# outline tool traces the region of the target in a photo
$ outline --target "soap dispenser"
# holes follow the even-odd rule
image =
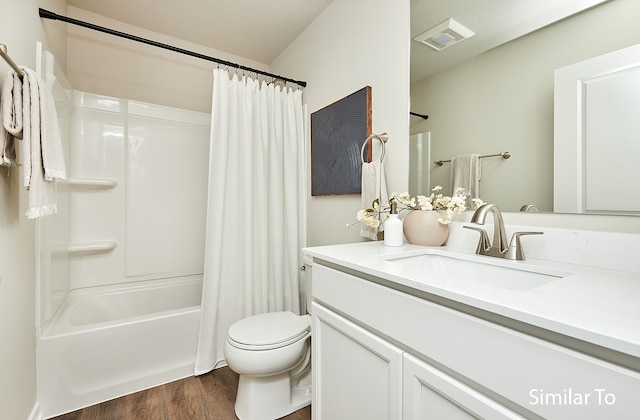
[[[390,214],[388,219],[384,223],[384,246],[403,246],[403,222],[398,218],[397,203],[395,199],[390,200]]]

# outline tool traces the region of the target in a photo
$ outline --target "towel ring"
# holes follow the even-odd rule
[[[372,134],[369,136],[367,138],[363,143],[361,149],[361,159],[362,163],[366,163],[364,157],[364,153],[365,147],[369,141],[370,140],[375,138],[379,140],[381,143],[381,152],[380,161],[381,163],[384,158],[385,154],[385,144],[388,140],[388,134],[386,133],[385,133],[378,134]]]

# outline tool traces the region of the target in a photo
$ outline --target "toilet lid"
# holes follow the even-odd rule
[[[241,320],[233,324],[228,331],[228,338],[236,346],[242,348],[257,348],[264,349],[280,347],[296,341],[305,336],[310,330],[310,315],[298,316],[291,312],[273,312],[252,316]]]

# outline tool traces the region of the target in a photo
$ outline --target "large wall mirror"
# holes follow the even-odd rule
[[[450,159],[454,156],[470,153],[489,155],[509,151],[511,159],[489,158],[481,159],[480,197],[486,202],[496,203],[503,211],[518,211],[525,205],[533,205],[541,212],[554,212],[554,166],[562,165],[564,157],[554,155],[554,70],[640,43],[637,19],[640,14],[640,3],[636,0],[544,0],[486,0],[480,1],[458,0],[411,0],[412,25],[411,36],[415,37],[451,18],[476,34],[468,38],[439,50],[411,41],[411,111],[430,116],[427,120],[411,116],[410,134],[429,133],[428,157],[423,146],[419,160],[413,156],[415,148],[411,148],[410,177],[419,172],[423,177],[420,181],[409,179],[412,194],[427,193],[434,185],[442,185],[447,190],[450,184],[450,165],[435,166],[434,161]],[[457,37],[457,31],[446,29],[431,39],[444,44]],[[416,161],[429,166],[415,169]]]

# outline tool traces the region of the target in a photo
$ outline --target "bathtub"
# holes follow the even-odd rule
[[[37,340],[38,398],[42,418],[48,418],[144,389],[193,375],[199,325],[202,275],[139,282],[125,285],[95,287],[71,291],[51,321],[40,330]]]

